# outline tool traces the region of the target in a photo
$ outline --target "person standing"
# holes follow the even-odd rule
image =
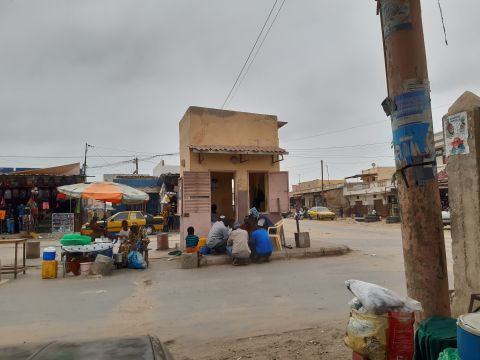
[[[9,206],[9,207],[7,210],[7,216],[6,221],[7,227],[7,231],[9,234],[13,234],[15,230],[15,216],[13,208]]]
[[[25,211],[25,207],[22,202],[17,208],[18,214],[18,221],[19,231],[23,231],[24,229],[24,225],[23,227],[24,221]]]

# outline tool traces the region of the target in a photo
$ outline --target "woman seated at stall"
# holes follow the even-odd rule
[[[129,232],[128,239],[131,245],[131,250],[136,250],[140,252],[141,252],[147,248],[150,241],[148,237],[144,228],[139,226],[138,224],[134,223],[131,227]]]

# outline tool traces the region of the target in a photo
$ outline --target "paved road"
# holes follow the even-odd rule
[[[327,243],[346,244],[354,250],[350,254],[339,257],[277,261],[265,264],[240,267],[214,266],[192,270],[179,270],[174,260],[158,259],[151,262],[151,267],[145,271],[121,270],[106,278],[72,278],[40,281],[38,270],[31,270],[27,275],[0,287],[0,344],[36,341],[63,338],[84,338],[104,336],[154,333],[164,340],[173,339],[177,342],[208,341],[215,338],[232,338],[312,327],[327,323],[343,324],[348,316],[347,303],[351,297],[342,283],[347,279],[354,278],[377,283],[405,294],[400,229],[398,225],[352,223],[348,221],[306,221],[301,221],[301,231],[310,231],[312,243]],[[295,224],[290,219],[286,226],[287,238],[291,240]],[[451,254],[449,237],[447,232],[447,253]]]

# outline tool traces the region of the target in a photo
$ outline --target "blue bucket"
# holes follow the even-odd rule
[[[471,313],[469,314],[461,315],[457,321],[457,342],[458,352],[462,360],[478,360],[480,355],[480,313]]]
[[[43,252],[43,257],[42,255],[43,260],[55,260],[56,256],[56,248],[54,247],[46,247]]]

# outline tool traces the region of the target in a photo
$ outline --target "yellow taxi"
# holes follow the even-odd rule
[[[122,221],[127,220],[129,228],[134,223],[140,226],[143,226],[147,234],[150,235],[156,232],[164,230],[164,219],[160,216],[154,216],[142,211],[122,211],[113,215],[106,220],[106,229],[108,234],[116,234],[122,229]],[[90,236],[92,232],[89,223],[82,225],[81,234],[84,235]],[[105,224],[102,220],[97,222],[101,227],[105,228]]]
[[[336,214],[327,208],[326,207],[316,206],[318,207],[313,207],[307,211],[309,218],[313,219],[322,220],[327,219],[334,220],[336,216]]]

